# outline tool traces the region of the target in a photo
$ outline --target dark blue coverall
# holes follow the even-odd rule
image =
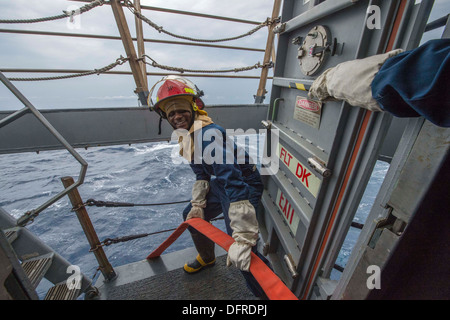
[[[249,156],[245,151],[241,150],[232,142],[232,146],[227,149],[225,145],[231,141],[226,135],[226,131],[218,125],[214,123],[204,127],[193,134],[203,136],[209,130],[214,130],[217,136],[221,136],[222,141],[215,142],[215,138],[209,139],[202,139],[198,136],[195,140],[195,148],[201,148],[202,152],[200,156],[204,156],[205,149],[213,143],[217,143],[215,150],[222,151],[223,155],[223,159],[222,163],[213,162],[208,164],[203,157],[196,162],[195,157],[190,165],[196,176],[196,180],[204,180],[209,181],[210,189],[206,197],[207,203],[204,209],[204,220],[209,221],[223,213],[227,232],[231,236],[233,232],[230,226],[230,221],[228,214],[230,203],[245,200],[249,200],[254,207],[256,212],[259,205],[263,190],[263,185],[260,174],[255,165],[250,163]],[[242,271],[244,277],[250,290],[258,297],[264,296],[263,291],[251,273]],[[271,266],[267,259],[258,252],[255,245],[251,250],[269,266]],[[182,213],[184,221],[193,206],[189,203]],[[239,164],[237,156],[243,152],[245,159],[245,164]],[[227,154],[233,149],[233,156],[228,155],[228,159],[233,159],[233,163],[227,163]],[[199,233],[191,227],[188,229],[192,233]],[[213,151],[212,156],[216,156]],[[220,143],[222,147],[220,150]]]

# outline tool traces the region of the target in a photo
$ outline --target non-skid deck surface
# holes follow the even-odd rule
[[[219,258],[215,266],[204,270],[196,274],[188,274],[181,269],[174,270],[163,274],[157,275],[147,279],[116,287],[113,292],[109,292],[108,299],[137,299],[142,300],[146,299],[157,300],[215,300],[256,299],[246,286],[245,281],[239,271],[234,268],[226,268],[225,263],[226,255]]]
[[[164,268],[171,264],[163,261],[150,262],[147,267],[143,261],[139,267],[133,266],[125,266],[118,269],[119,278],[122,275],[122,280],[119,279],[115,282],[101,285],[99,288],[103,299],[112,300],[254,300],[258,299],[251,292],[247,287],[241,272],[234,267],[226,267],[226,255],[217,257],[216,266],[205,269],[198,273],[194,274],[187,274],[182,268],[182,263],[178,263],[179,267],[161,272],[161,264]],[[150,267],[155,274],[149,277],[144,277],[135,281],[128,279],[124,282],[123,277],[127,278],[129,275],[138,274],[142,268],[149,268]]]

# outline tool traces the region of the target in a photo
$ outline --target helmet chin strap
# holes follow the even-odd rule
[[[160,116],[158,128],[158,135],[161,135],[161,126],[163,118],[160,114]]]
[[[193,111],[191,115],[191,120],[189,125],[189,129],[191,128],[194,123],[195,119],[197,113],[193,110]]]
[[[191,128],[194,123],[196,115],[197,114],[195,110],[194,112],[194,106],[192,106],[196,103],[192,102],[191,105],[191,119],[190,121],[188,131]]]

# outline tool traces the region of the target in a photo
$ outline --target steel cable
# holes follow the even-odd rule
[[[0,19],[0,23],[10,24],[19,23],[34,23],[50,21],[71,17],[77,14],[81,14],[91,10],[92,9],[105,3],[105,0],[95,0],[81,7],[77,10],[73,10],[69,12],[63,10],[63,14],[52,16],[39,18],[29,19]]]
[[[164,33],[170,36],[180,39],[196,42],[207,42],[211,43],[228,41],[235,40],[251,35],[266,26],[269,26],[272,22],[269,18],[251,30],[243,34],[237,36],[219,39],[201,39],[184,36],[175,34],[166,30],[161,26],[159,26],[146,17],[141,13],[137,10],[133,3],[128,0],[124,3],[128,8],[135,16],[143,21],[156,30],[160,33]]]
[[[8,80],[13,81],[37,81],[54,80],[58,80],[86,76],[94,74],[101,75],[99,74],[104,73],[112,69],[118,65],[121,65],[130,59],[121,56],[120,58],[116,59],[116,61],[102,68],[98,69],[93,69],[95,70],[85,72],[68,75],[58,76],[48,77],[26,78],[8,78]]]

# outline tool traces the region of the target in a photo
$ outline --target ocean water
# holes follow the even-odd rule
[[[178,152],[178,144],[162,142],[144,144],[77,149],[80,154],[89,164],[85,181],[78,189],[83,201],[90,199],[144,204],[165,203],[190,199],[192,185],[196,178],[187,164],[175,164],[170,157]],[[37,207],[64,189],[60,179],[65,176],[72,176],[76,182],[81,167],[66,150],[35,153],[0,155],[0,206],[17,218],[27,211]],[[28,228],[71,263],[79,266],[82,272],[90,278],[99,275],[96,271],[98,265],[75,214],[71,210],[72,206],[67,195],[42,212]],[[108,208],[86,207],[100,240],[144,233],[150,233],[175,228],[183,221],[181,215],[186,203],[169,205],[116,208]],[[105,252],[113,267],[145,259],[148,254],[167,238],[170,233],[164,233],[104,247]],[[388,168],[388,163],[378,161],[355,217],[355,221],[364,223]],[[358,237],[360,230],[351,227],[336,263],[344,267]],[[187,231],[165,252],[177,251],[193,245]],[[44,279],[36,290],[42,299],[52,285]],[[223,220],[213,222],[216,227],[225,231]],[[332,278],[339,279],[339,273],[334,272]]]
[[[375,165],[365,191],[355,214],[353,221],[361,224],[365,223],[381,186],[382,182],[383,182],[389,168],[389,163],[382,161],[377,161]],[[340,251],[335,263],[341,267],[345,267],[361,232],[361,230],[351,226],[348,232]],[[342,273],[333,268],[330,278],[333,280],[339,280]]]

